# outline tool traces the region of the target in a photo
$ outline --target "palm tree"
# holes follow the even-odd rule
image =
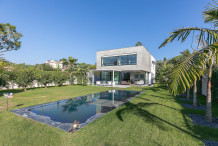
[[[60,60],[62,61],[64,67],[66,67],[69,72],[69,76],[71,84],[73,84],[72,77],[72,72],[74,72],[77,64],[77,60],[79,59],[76,59],[70,56],[71,57],[67,57],[69,58],[67,59],[64,58]]]
[[[193,106],[196,107],[197,105],[197,79],[195,78],[193,86]],[[180,53],[184,56],[182,57],[186,57],[184,59],[191,54],[189,50],[188,49]],[[187,99],[189,99],[189,88],[187,88]]]
[[[200,43],[205,42],[203,43],[208,45],[207,46],[193,53],[185,60],[176,66],[172,73],[171,74],[171,78],[172,78],[169,86],[170,90],[175,94],[181,93],[185,91],[186,91],[186,89],[193,85],[194,81],[200,78],[203,69],[207,68],[208,72],[208,76],[206,106],[206,121],[212,122],[211,96],[211,83],[212,71],[212,67],[214,63],[214,57],[218,58],[218,32],[217,28],[218,24],[218,3],[214,2],[216,4],[209,4],[209,8],[208,6],[205,11],[203,11],[204,18],[204,22],[213,24],[214,28],[214,29],[203,28],[193,27],[184,28],[180,28],[172,32],[170,36],[161,44],[159,48],[164,47],[167,43],[172,42],[176,39],[182,41],[180,42],[184,42],[193,31],[193,36],[196,31],[199,34],[197,35],[198,41],[198,48],[200,45]],[[206,68],[205,63],[207,63],[208,67]],[[216,63],[218,63],[218,59],[216,59]]]
[[[194,82],[193,95],[193,106],[196,107],[197,107],[197,78],[195,78]]]
[[[191,99],[190,98],[189,88],[187,88],[187,93],[186,97],[187,95],[187,100]]]
[[[184,51],[179,53],[183,54],[182,55],[182,58],[183,60],[192,53],[187,49]],[[187,96],[187,100],[190,100],[190,90],[188,87],[186,92]],[[195,101],[193,98],[193,104],[194,106],[194,101]],[[195,85],[194,83],[194,90],[196,86]],[[197,97],[195,95],[197,94],[194,94],[194,97]],[[193,93],[195,93],[194,91]]]
[[[87,85],[88,80],[87,76],[87,72],[91,71],[90,70],[90,65],[85,63],[81,63],[79,64],[78,65],[77,72],[80,76],[81,74],[82,80],[82,85]]]

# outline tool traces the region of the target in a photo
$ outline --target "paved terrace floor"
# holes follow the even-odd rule
[[[137,87],[150,86],[148,85],[115,85],[112,87],[122,88],[126,88],[136,86]],[[98,86],[107,87],[111,87],[113,86],[107,85],[100,85]],[[96,84],[95,86],[97,86]]]

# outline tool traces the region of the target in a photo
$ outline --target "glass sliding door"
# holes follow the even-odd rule
[[[128,72],[121,72],[121,78],[120,76],[121,79],[119,80],[124,81],[130,82],[130,73]]]
[[[115,84],[120,84],[120,72],[114,72],[114,80]]]
[[[145,76],[146,74],[145,79],[145,84],[148,84],[148,79],[149,77],[147,71],[146,73]]]
[[[110,81],[111,81],[111,72],[101,72],[101,81],[107,81],[105,82]]]

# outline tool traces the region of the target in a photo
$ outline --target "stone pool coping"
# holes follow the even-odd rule
[[[50,102],[42,104],[31,106],[23,108],[12,110],[10,111],[12,112],[19,116],[21,116],[30,119],[40,122],[41,122],[48,125],[59,128],[65,131],[68,131],[69,127],[70,129],[70,124],[73,124],[71,123],[65,123],[53,121],[50,117],[42,115],[38,115],[28,110],[31,108],[37,107],[43,105],[55,104],[57,102],[63,102],[67,100],[72,99],[80,98],[86,96],[92,95],[93,94],[88,94],[86,95],[85,95],[73,98],[66,99]],[[93,116],[88,119],[87,119],[85,123],[81,123],[80,125],[80,129],[84,127],[97,119],[110,112],[114,110],[111,110],[111,111],[104,113],[100,113]],[[121,102],[119,105],[115,106],[115,109],[120,106],[132,100],[138,96],[145,92],[146,91],[136,91],[140,93],[132,97],[127,99],[125,102]],[[101,92],[96,93],[92,93],[95,94],[104,93],[110,91],[110,90]],[[123,90],[126,91],[134,91],[132,90]]]

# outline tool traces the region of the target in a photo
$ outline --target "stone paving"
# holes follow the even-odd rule
[[[197,105],[196,107],[191,104],[182,103],[182,105],[186,108],[193,109],[202,110],[206,110],[206,106],[204,105]]]

